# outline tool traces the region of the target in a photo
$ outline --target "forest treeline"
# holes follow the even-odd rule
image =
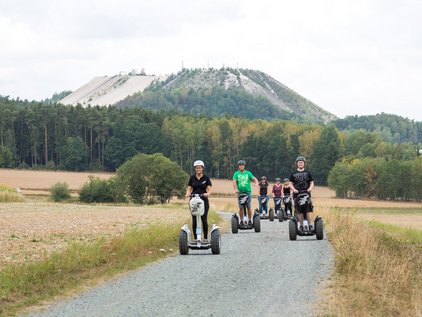
[[[422,122],[417,122],[397,115],[382,113],[374,115],[358,116],[357,115],[347,116],[343,119],[337,119],[332,122],[338,129],[349,132],[361,129],[370,132],[375,132],[385,141],[392,143],[400,143],[404,142],[417,143],[422,143]]]
[[[328,182],[329,186],[335,190],[337,197],[348,198],[372,198],[396,200],[422,200],[422,161],[420,158],[402,161],[395,159],[391,160],[367,158],[361,159],[344,160],[336,163],[329,173]]]
[[[332,124],[326,125],[299,123],[293,121],[250,119],[234,117],[210,117],[162,111],[153,111],[139,107],[131,108],[66,106],[60,104],[23,101],[0,97],[0,167],[23,168],[60,169],[77,171],[90,170],[102,170],[113,171],[130,158],[139,153],[149,154],[161,153],[177,163],[188,173],[192,172],[192,162],[197,159],[204,159],[207,172],[211,177],[230,178],[237,167],[236,162],[240,159],[247,160],[247,167],[258,177],[265,175],[272,181],[277,177],[287,177],[294,166],[294,160],[300,154],[308,158],[308,166],[313,173],[317,184],[327,184],[328,173],[336,163],[346,160],[368,158],[377,158],[385,162],[393,160],[405,161],[414,160],[418,156],[420,139],[416,138],[413,142],[392,143],[386,141],[380,132],[369,132],[362,129],[345,132],[341,131]],[[420,134],[416,126],[416,136]]]

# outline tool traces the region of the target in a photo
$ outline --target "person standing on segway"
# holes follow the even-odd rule
[[[268,204],[269,196],[267,192],[268,187],[269,185],[267,181],[266,176],[262,176],[261,179],[262,180],[258,183],[259,191],[258,201],[259,209],[259,213],[262,214],[264,210],[266,215],[267,213],[268,215]],[[263,208],[261,201],[262,198],[267,198],[266,202]]]
[[[298,210],[298,194],[301,193],[307,192],[310,196],[314,186],[313,176],[312,176],[311,172],[305,169],[305,164],[306,160],[304,156],[298,156],[296,159],[296,170],[290,175],[289,180],[291,189],[292,187],[295,207],[295,210]],[[312,208],[310,208],[305,212],[300,212],[299,214],[300,230],[307,230],[308,228],[303,228],[304,213],[306,213],[306,217],[309,226],[309,231],[313,230],[311,215],[312,211]]]
[[[276,214],[278,214],[279,211],[280,213],[281,207],[281,201],[279,200],[280,201],[280,205],[279,206],[280,210],[277,210],[276,198],[281,199],[282,199],[282,189],[283,187],[281,183],[281,179],[280,178],[276,178],[275,180],[275,184],[272,187],[272,197],[274,201],[274,205],[276,210]]]
[[[258,179],[249,171],[245,170],[246,162],[243,160],[238,160],[238,171],[235,172],[233,176],[233,187],[239,199],[239,194],[246,193],[249,198],[247,207],[248,213],[249,224],[252,224],[252,211],[251,206],[252,196],[251,181],[258,185]],[[240,220],[240,225],[243,226],[243,209],[238,199],[239,212]]]
[[[282,190],[282,194],[283,198],[285,197],[289,197],[292,193],[292,192],[288,177],[283,179]],[[289,211],[288,216],[290,216],[291,208],[291,203],[287,204],[290,206],[289,209],[290,207]],[[287,214],[287,207],[289,206],[285,206],[286,212]]]
[[[204,202],[205,211],[201,218],[203,230],[204,238],[203,242],[208,244],[208,224],[207,219],[209,207],[209,202],[208,198],[211,194],[212,184],[210,178],[204,174],[204,162],[201,160],[196,160],[193,165],[194,165],[195,174],[190,177],[188,183],[186,194],[186,198],[189,200],[193,194],[197,194],[201,195],[200,197]],[[195,241],[197,239],[196,232],[197,225],[196,216],[192,216],[192,225],[194,237]]]
[[[280,178],[276,178],[275,180],[275,184],[272,187],[272,191],[273,199],[277,197],[282,197],[282,193],[283,185],[281,184],[281,180]]]

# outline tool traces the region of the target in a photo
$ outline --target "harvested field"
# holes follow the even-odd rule
[[[40,194],[43,193],[56,183],[61,182],[66,182],[71,190],[79,190],[83,184],[87,182],[89,176],[93,175],[102,179],[108,179],[115,174],[109,173],[88,173],[83,172],[79,173],[75,172],[51,171],[14,170],[12,169],[0,169],[0,184],[7,184],[13,187],[21,189],[25,195],[25,193],[36,193]]]

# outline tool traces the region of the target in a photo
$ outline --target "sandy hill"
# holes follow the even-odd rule
[[[165,79],[165,76],[139,75],[116,75],[114,76],[102,76],[96,77],[61,100],[60,103],[68,105],[75,105],[79,103],[84,106],[91,105],[97,105],[104,106],[113,104],[137,92],[141,92],[155,80]]]

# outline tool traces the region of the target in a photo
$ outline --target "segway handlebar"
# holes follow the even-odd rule
[[[189,198],[198,197],[202,198],[207,197],[203,195],[205,194],[189,194],[191,195],[185,197]]]

